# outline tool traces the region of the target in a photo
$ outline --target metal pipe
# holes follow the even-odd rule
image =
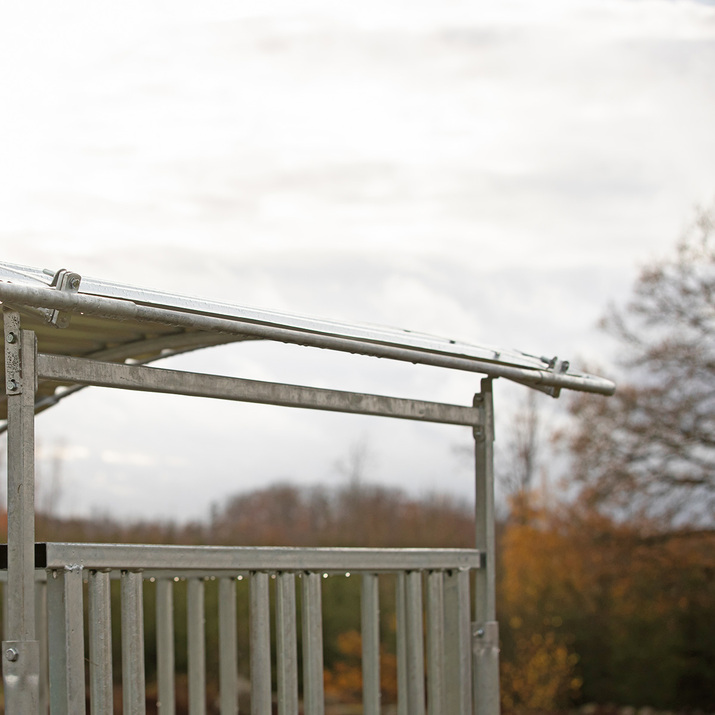
[[[6,303],[53,309],[117,319],[156,323],[215,333],[222,333],[342,351],[486,374],[495,377],[506,377],[529,385],[571,389],[608,395],[613,394],[615,386],[611,381],[591,376],[560,374],[548,370],[525,368],[482,360],[441,351],[407,347],[360,338],[353,338],[250,321],[238,318],[233,319],[155,307],[118,299],[34,287],[0,281],[0,300]]]

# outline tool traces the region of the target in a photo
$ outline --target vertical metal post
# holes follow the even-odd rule
[[[8,413],[7,506],[8,522],[7,611],[6,638],[2,647],[2,656],[6,711],[20,713],[36,713],[39,706],[39,645],[35,638],[34,567],[35,518],[34,507],[34,424],[36,335],[31,331],[20,331],[20,316],[16,311],[4,309],[5,367],[5,387]]]
[[[156,628],[157,650],[158,712],[162,715],[175,715],[175,673],[174,609],[173,598],[173,578],[159,578],[156,582]]]
[[[476,474],[476,547],[483,555],[483,567],[476,571],[476,621],[473,634],[474,674],[474,699],[476,715],[499,715],[500,710],[499,689],[499,637],[496,619],[494,501],[494,468],[493,461],[494,427],[493,382],[490,377],[481,380],[481,392],[474,396],[474,407],[479,409],[481,416],[480,425],[474,429]]]
[[[250,665],[251,687],[251,715],[271,715],[272,709],[271,686],[270,627],[269,586],[268,574],[263,572],[253,572],[250,579]]]
[[[220,707],[221,715],[236,715],[238,711],[237,652],[236,586],[236,581],[233,576],[219,579],[219,661]]]
[[[444,596],[445,630],[446,709],[448,715],[472,715],[472,654],[469,581],[469,570],[449,572],[445,579]]]
[[[203,578],[189,578],[187,584],[187,619],[188,677],[189,711],[191,715],[206,715],[206,666],[205,643],[205,592]]]
[[[123,715],[146,715],[144,651],[143,593],[141,573],[123,571],[121,577],[121,612],[123,703]]]
[[[83,715],[85,711],[85,668],[84,645],[83,592],[82,568],[78,566],[52,571],[48,583],[48,605],[50,670],[50,707],[52,715]],[[8,712],[28,713],[37,711],[13,710]]]
[[[88,576],[88,596],[89,616],[88,620],[89,638],[90,696],[92,715],[112,715],[113,711],[112,643],[111,622],[110,576],[108,572],[93,571]]]
[[[47,715],[49,704],[49,662],[47,608],[47,587],[46,574],[43,573],[39,580],[35,584],[35,605],[36,637],[39,643],[39,663],[40,667],[39,694],[39,714]]]
[[[435,571],[428,574],[427,597],[427,638],[428,660],[428,715],[442,715],[445,711],[445,634],[444,577],[443,571]]]
[[[278,715],[298,715],[298,671],[297,658],[296,613],[295,575],[291,573],[278,573],[276,587],[276,631],[277,677]]]
[[[406,578],[406,602],[407,644],[407,682],[408,710],[411,715],[425,715],[424,653],[423,625],[422,586],[422,574],[418,571],[408,572]]]
[[[409,715],[407,687],[407,651],[406,598],[406,572],[398,572],[396,580],[396,639],[398,715]]]
[[[322,612],[321,573],[307,572],[302,575],[302,631],[304,675],[304,705],[306,713],[313,715],[324,715],[324,692]]]
[[[362,577],[361,616],[362,648],[363,702],[364,715],[380,715],[380,648],[378,575],[371,573],[364,573]]]

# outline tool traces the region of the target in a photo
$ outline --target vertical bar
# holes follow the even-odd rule
[[[51,715],[84,715],[85,709],[84,624],[83,619],[83,583],[81,567],[70,567],[53,571],[48,581],[48,597],[50,700]],[[18,711],[9,709],[6,702],[7,712],[37,712],[22,710]]]
[[[396,619],[397,623],[396,638],[397,672],[398,698],[398,715],[409,715],[408,706],[407,681],[407,639],[406,634],[407,630],[406,619],[406,576],[405,572],[399,572],[397,576],[396,591]]]
[[[16,311],[4,309],[5,363],[5,390],[7,397],[8,433],[7,484],[8,545],[7,584],[8,598],[6,636],[2,650],[14,654],[12,660],[3,657],[3,670],[6,708],[9,712],[32,713],[39,711],[39,644],[35,641],[34,564],[35,520],[34,508],[35,486],[34,463],[34,422],[36,337],[33,332],[20,330],[20,317]]]
[[[418,570],[406,574],[406,596],[405,603],[406,607],[407,641],[407,680],[408,710],[411,715],[425,715],[424,659],[423,626],[422,585],[422,574]]]
[[[380,651],[378,578],[376,574],[365,573],[362,578],[361,615],[362,647],[363,703],[363,715],[380,715]]]
[[[324,715],[324,692],[322,614],[321,573],[305,572],[302,577],[302,629],[303,651],[304,681],[304,705],[306,713],[313,715]]]
[[[189,715],[205,715],[206,709],[206,682],[205,627],[205,592],[203,579],[197,578],[189,578],[187,584],[187,623],[188,675]]]
[[[494,427],[493,382],[490,377],[481,380],[481,392],[475,395],[473,405],[481,411],[480,426],[474,428],[475,446],[476,529],[476,546],[484,555],[484,566],[476,571],[475,592],[476,629],[473,641],[474,663],[474,705],[477,715],[499,715],[500,710],[499,691],[498,625],[496,621],[495,586],[494,478]]]
[[[123,571],[121,577],[121,627],[122,649],[123,711],[124,715],[145,715],[146,711],[145,693],[144,636],[142,585],[142,573]]]
[[[35,610],[36,636],[39,643],[39,712],[43,715],[47,714],[49,706],[49,665],[47,609],[47,580],[43,578],[35,582]]]
[[[469,570],[449,572],[445,578],[444,599],[446,696],[446,712],[450,715],[472,715],[472,676],[470,599],[469,586]]]
[[[295,575],[291,573],[279,573],[277,579],[276,604],[276,632],[277,664],[278,715],[298,715],[298,679],[297,656]]]
[[[111,628],[111,620],[110,577],[108,572],[93,571],[88,574],[88,607],[90,698],[92,715],[112,715],[113,711],[112,643]]]
[[[250,659],[251,691],[251,715],[272,715],[271,681],[270,634],[269,588],[268,574],[263,572],[251,573],[250,586]]]
[[[442,715],[445,711],[445,673],[444,652],[445,644],[444,621],[444,587],[443,572],[439,571],[429,573],[427,593],[428,600],[427,607],[427,638],[428,660],[428,715]]]
[[[176,710],[175,699],[175,657],[174,624],[173,579],[169,578],[159,578],[156,582],[156,628],[157,650],[158,712],[162,715],[175,715]]]
[[[236,580],[232,577],[219,579],[219,668],[220,690],[220,715],[236,715],[238,711],[237,652],[236,586]]]

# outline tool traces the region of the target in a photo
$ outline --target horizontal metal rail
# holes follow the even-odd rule
[[[60,310],[123,320],[131,320],[175,326],[195,330],[270,340],[404,361],[485,374],[495,377],[502,377],[532,386],[551,387],[611,395],[615,390],[615,384],[609,380],[589,375],[575,375],[542,369],[520,367],[437,350],[430,350],[312,331],[256,322],[238,318],[233,319],[139,304],[126,300],[38,288],[16,284],[0,282],[0,300],[9,304]]]
[[[44,547],[44,559],[37,565],[49,569],[62,569],[69,565],[85,569],[166,570],[191,572],[228,571],[239,573],[247,571],[282,571],[299,570],[329,572],[361,571],[384,572],[439,569],[454,570],[481,568],[480,551],[473,549],[359,548],[241,547],[113,544],[47,543]]]
[[[430,422],[474,426],[479,425],[480,411],[471,407],[285,384],[135,365],[109,363],[74,357],[39,354],[37,363],[38,376],[44,379],[131,390],[175,394],[330,411],[397,418]]]

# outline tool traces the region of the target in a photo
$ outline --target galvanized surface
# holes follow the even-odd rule
[[[408,712],[412,715],[425,715],[424,657],[423,615],[422,598],[422,573],[414,571],[406,573],[405,588],[405,619],[407,631],[406,636],[407,676],[407,692]]]
[[[54,570],[48,580],[48,618],[49,628],[48,637],[50,657],[50,707],[52,715],[83,715],[85,711],[84,619],[83,618],[83,581],[81,568],[76,566]]]
[[[203,578],[190,578],[187,584],[187,630],[189,715],[206,715],[206,655],[205,632],[205,591]]]
[[[145,715],[146,710],[145,693],[144,632],[142,586],[142,574],[123,570],[121,578],[121,618],[123,709],[124,715]]]
[[[364,573],[362,577],[361,592],[361,619],[362,653],[363,705],[363,715],[379,715],[381,698],[380,683],[380,633],[378,575],[373,573]]]
[[[175,699],[175,680],[174,676],[175,658],[173,578],[165,578],[156,579],[156,626],[157,658],[158,710],[161,715],[175,715],[176,710]]]
[[[77,564],[86,569],[98,569],[171,570],[174,575],[179,572],[222,570],[238,574],[258,570],[275,572],[296,570],[344,573],[350,571],[395,572],[405,570],[480,568],[480,552],[473,549],[442,549],[394,548],[378,549],[337,547],[333,548],[186,546],[119,544],[48,543],[45,547],[46,562],[44,566],[48,568],[61,568],[66,564]]]
[[[5,700],[7,713],[29,713],[33,715],[38,712],[39,694],[39,643],[35,641],[23,640],[25,641],[2,641],[2,652]]]
[[[471,648],[469,571],[453,571],[446,575],[444,581],[445,644],[444,666],[446,679],[446,714],[451,715],[472,715],[472,667]]]
[[[429,422],[471,426],[478,425],[479,412],[471,407],[356,393],[187,372],[132,365],[116,364],[81,358],[40,354],[38,358],[38,374],[53,382],[67,382],[140,391],[176,394],[348,413],[398,418]]]
[[[314,572],[304,572],[302,576],[302,605],[303,683],[304,690],[303,695],[305,711],[314,715],[324,715],[324,680],[322,610],[322,574]]]
[[[128,359],[144,363],[172,354],[221,343],[257,339],[285,342],[500,376],[556,394],[563,388],[610,394],[616,388],[609,380],[562,369],[568,364],[534,356],[518,351],[479,346],[402,330],[349,325],[227,305],[113,284],[84,277],[78,292],[57,290],[49,285],[52,280],[37,269],[0,263],[0,300],[4,305],[21,307],[25,326],[37,332],[41,352],[97,358],[105,361],[122,362]],[[40,384],[37,399],[38,410],[49,407],[68,393],[55,392],[63,383],[46,380]],[[59,330],[49,323],[54,311],[61,311],[70,318],[69,327]],[[5,401],[0,396],[0,418],[4,417]]]
[[[298,715],[298,669],[295,577],[294,573],[278,573],[276,580],[276,647],[278,715]]]
[[[444,599],[444,573],[440,571],[428,573],[427,584],[427,675],[428,715],[441,715],[445,712],[445,622]]]
[[[237,653],[236,583],[235,578],[223,577],[219,579],[219,661],[220,709],[221,715],[236,715],[238,711]]]
[[[496,598],[494,500],[494,418],[492,380],[482,379],[481,391],[474,399],[474,405],[483,411],[482,428],[475,430],[476,538],[476,546],[485,558],[485,568],[478,570],[475,575],[475,620],[483,624],[496,622]],[[474,690],[474,707],[477,715],[500,715],[498,664],[498,650],[476,647],[473,668]]]
[[[90,700],[92,715],[113,715],[113,687],[110,580],[108,572],[90,571],[88,578],[88,613]]]
[[[254,572],[250,578],[250,666],[251,688],[251,715],[272,715],[271,681],[269,584],[269,575],[264,572]]]

